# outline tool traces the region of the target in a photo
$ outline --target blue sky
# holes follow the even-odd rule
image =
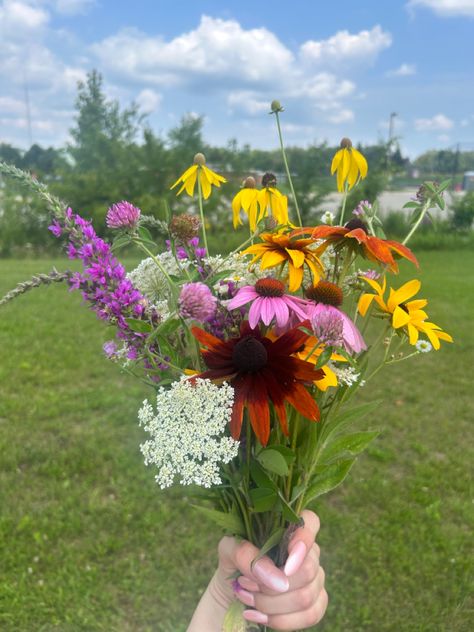
[[[284,106],[283,127],[287,144],[306,145],[324,140],[336,144],[342,136],[350,136],[354,142],[370,143],[387,136],[390,112],[396,112],[395,131],[404,152],[413,157],[429,148],[450,148],[461,142],[461,149],[474,147],[474,0],[337,0],[296,0],[281,2],[150,0],[132,2],[121,0],[0,0],[0,141],[26,148],[31,133],[34,143],[58,146],[66,143],[73,118],[77,82],[95,67],[103,74],[107,95],[125,106],[136,100],[155,132],[165,134],[186,112],[205,116],[204,135],[209,142],[224,145],[230,137],[257,147],[274,147],[277,143],[272,118],[268,116],[270,100],[278,97]],[[28,125],[25,85],[30,103],[31,129]]]

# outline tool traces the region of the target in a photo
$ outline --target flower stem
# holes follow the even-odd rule
[[[132,238],[132,242],[134,243],[150,257],[154,262],[160,270],[166,279],[168,283],[173,294],[175,294],[175,285],[167,272],[162,264],[156,256],[146,247],[142,241],[136,238]]]
[[[207,237],[205,225],[205,220],[204,216],[203,203],[202,191],[200,178],[200,171],[197,177],[198,191],[198,201],[202,226],[202,230],[204,246],[206,250],[207,256],[209,256],[209,253],[207,241]]]
[[[303,226],[300,212],[294,188],[290,172],[283,141],[278,111],[274,112],[276,118],[278,133],[282,155],[288,180],[291,190],[300,227]]]
[[[347,199],[348,193],[348,188],[347,181],[344,186],[344,191],[342,204],[340,217],[339,224],[341,226],[343,226],[344,217]]]
[[[427,212],[431,205],[431,201],[429,198],[422,206],[418,220],[416,221],[402,243],[402,245],[406,245],[406,244],[415,232],[422,221]]]

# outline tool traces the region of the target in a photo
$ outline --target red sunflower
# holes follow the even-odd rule
[[[193,327],[192,333],[203,346],[202,355],[208,369],[195,377],[226,381],[234,387],[235,395],[230,427],[232,437],[238,441],[242,428],[244,406],[248,408],[251,426],[262,445],[266,446],[270,433],[270,411],[269,402],[271,401],[279,419],[283,432],[288,435],[288,430],[285,400],[305,417],[316,422],[321,418],[318,406],[303,384],[324,378],[324,370],[314,370],[315,365],[291,356],[304,345],[309,336],[297,327],[293,328],[274,340],[264,337],[258,329],[252,329],[246,320],[241,325],[240,336],[223,341],[197,327]]]
[[[305,228],[294,230],[291,236],[311,233],[311,238],[326,240],[314,251],[320,255],[328,246],[332,245],[336,248],[346,246],[360,252],[360,254],[370,260],[387,265],[392,272],[398,272],[398,265],[394,257],[403,257],[412,262],[418,267],[418,261],[410,249],[398,242],[391,240],[383,239],[370,235],[366,226],[360,219],[352,219],[344,226],[335,226],[323,225],[312,228]]]

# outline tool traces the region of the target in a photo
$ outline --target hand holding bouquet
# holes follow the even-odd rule
[[[173,186],[197,199],[199,212],[174,215],[167,224],[146,216],[129,202],[117,202],[107,212],[107,226],[117,234],[112,245],[98,237],[92,224],[51,196],[43,186],[4,164],[1,170],[27,183],[43,197],[54,213],[50,231],[65,241],[68,258],[82,260],[82,272],[45,275],[10,292],[3,302],[40,283],[67,278],[70,289],[80,290],[85,302],[115,331],[115,337],[103,346],[107,356],[156,390],[155,396],[141,406],[137,417],[149,437],[141,447],[147,465],[153,466],[161,489],[176,484],[187,485],[197,510],[212,519],[230,535],[244,537],[258,549],[251,564],[268,554],[280,568],[287,562],[288,542],[303,523],[302,514],[318,497],[340,485],[357,457],[377,435],[377,430],[353,430],[350,426],[379,406],[378,402],[353,405],[352,399],[382,368],[434,349],[452,338],[428,318],[426,299],[418,297],[420,282],[415,278],[401,285],[393,279],[401,259],[417,267],[416,257],[406,245],[430,207],[443,205],[442,192],[446,185],[425,184],[417,200],[408,203],[414,210],[413,227],[402,244],[385,238],[376,206],[362,201],[345,223],[347,192],[367,175],[367,162],[349,140],[344,138],[331,166],[343,199],[338,225],[330,213],[322,225],[302,227],[295,193],[282,142],[283,157],[293,203],[278,189],[275,175],[266,172],[258,190],[254,176],[249,176],[231,204],[234,227],[248,217],[250,234],[240,248],[228,254],[210,254],[207,245],[205,203],[215,188],[225,185],[226,179],[209,168],[201,153]],[[133,244],[146,256],[128,275],[114,253]],[[235,605],[226,621],[225,630],[242,629],[241,609]],[[159,248],[152,230],[166,233],[165,247]],[[279,104],[272,105],[280,137]],[[228,580],[238,582],[240,572]]]

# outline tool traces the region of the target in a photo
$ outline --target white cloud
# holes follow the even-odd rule
[[[162,99],[162,95],[150,89],[143,89],[137,96],[135,100],[138,105],[139,105],[141,112],[148,114],[156,110],[160,104]]]
[[[452,17],[461,16],[474,17],[474,0],[410,0],[407,5],[408,9],[412,10],[418,7],[425,7],[431,9],[440,17]]]
[[[416,131],[425,132],[440,131],[452,129],[455,123],[445,115],[440,113],[430,118],[421,118],[415,120],[414,125]]]
[[[176,85],[206,79],[207,83],[213,78],[226,81],[230,84],[236,79],[242,82],[252,83],[261,82],[268,84],[275,81],[275,77],[289,69],[293,61],[293,55],[278,39],[275,35],[265,28],[244,30],[237,21],[202,16],[198,27],[167,42],[159,37],[150,37],[135,29],[126,29],[92,46],[92,50],[96,55],[102,67],[130,80],[140,80],[157,85]]]
[[[338,124],[343,123],[350,122],[354,120],[354,113],[349,109],[343,109],[338,112],[328,117],[328,121],[334,124]]]
[[[49,14],[41,8],[19,0],[5,0],[0,7],[0,22],[2,34],[2,42],[11,39],[15,40],[30,36],[32,32],[37,31],[45,27],[49,21]]]
[[[445,143],[449,142],[451,139],[451,137],[447,134],[439,134],[437,138],[440,142]]]
[[[89,9],[96,5],[96,0],[52,0],[53,7],[58,13],[69,16],[75,15],[79,15],[87,13]]]
[[[320,64],[350,64],[363,62],[370,63],[377,57],[380,52],[392,44],[392,38],[389,32],[383,31],[379,24],[369,30],[363,30],[355,34],[351,34],[346,30],[338,32],[327,40],[309,40],[300,47],[301,58],[306,62]]]
[[[259,98],[257,94],[251,91],[240,90],[242,91],[234,91],[230,92],[227,98],[227,102],[231,112],[242,112],[254,116],[270,111],[270,103],[269,99],[265,99]]]
[[[405,76],[416,75],[416,65],[414,64],[402,63],[397,69],[391,70],[386,73],[389,77]]]

